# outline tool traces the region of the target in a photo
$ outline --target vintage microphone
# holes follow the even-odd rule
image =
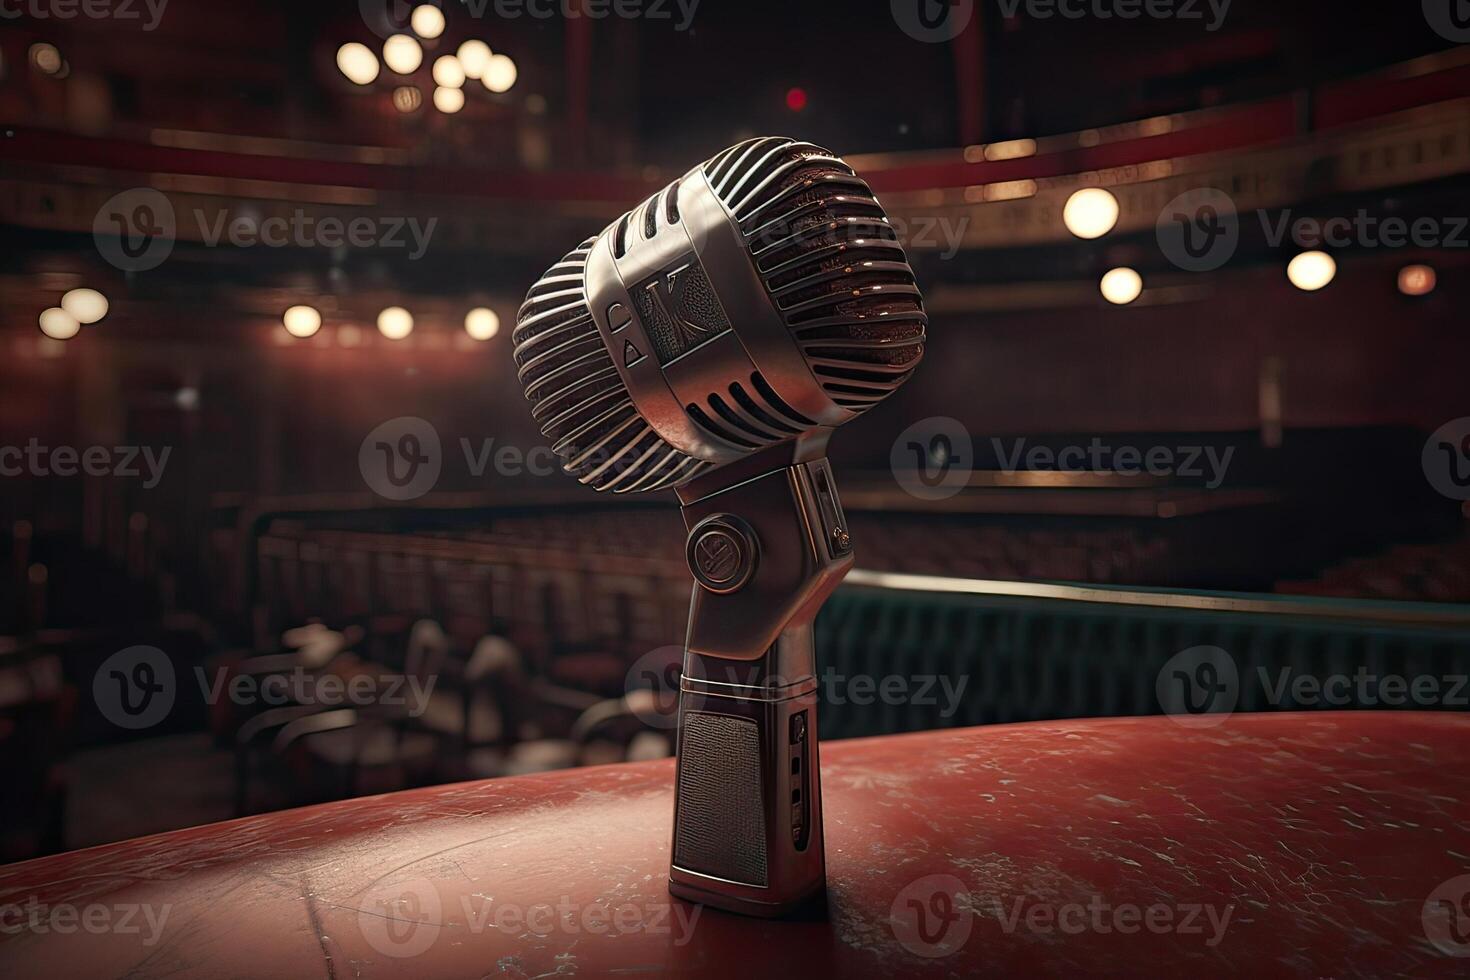
[[[903,248],[869,187],[840,159],[815,144],[762,137],[736,145],[693,169],[565,256],[530,289],[514,330],[515,360],[532,412],[569,474],[600,490],[627,492],[676,488],[689,532],[686,551],[694,586],[681,685],[670,892],[680,897],[751,915],[781,916],[823,890],[824,874],[812,622],[819,608],[853,563],[852,545],[825,451],[830,432],[886,397],[907,379],[922,358],[927,317]]]

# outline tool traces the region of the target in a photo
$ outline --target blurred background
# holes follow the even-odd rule
[[[1253,678],[1292,669],[1461,678],[1470,671],[1470,329],[1470,30],[1446,3],[1175,3],[906,0],[843,5],[755,0],[125,3],[24,0],[0,18],[0,779],[0,859],[11,860],[264,810],[430,783],[668,755],[690,581],[674,499],[598,496],[556,471],[520,393],[509,337],[524,289],[570,248],[719,149],[754,135],[793,135],[841,153],[878,192],[915,266],[932,320],[926,362],[913,381],[832,442],[859,566],[818,619],[823,737],[1164,710],[1167,664],[1198,646],[1223,651],[1236,680],[1235,709],[1463,707],[1465,695],[1397,706],[1355,691],[1343,705],[1282,694]]]

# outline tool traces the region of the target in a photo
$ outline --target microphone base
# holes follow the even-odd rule
[[[673,849],[670,872],[671,890],[678,896],[735,912],[772,917],[790,913],[823,890],[825,876],[816,690],[809,624],[789,629],[760,662],[728,661],[687,652],[681,684]]]
[[[826,889],[824,881],[819,882],[804,894],[780,900],[765,900],[741,897],[720,889],[729,887],[730,883],[716,882],[707,887],[700,882],[711,882],[707,877],[671,865],[669,879],[669,894],[683,900],[739,914],[764,918],[819,918],[825,916]]]

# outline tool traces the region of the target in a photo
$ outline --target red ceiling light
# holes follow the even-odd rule
[[[797,87],[793,87],[787,91],[785,99],[788,109],[794,112],[801,112],[806,106],[808,102],[808,97],[806,92],[803,88]]]

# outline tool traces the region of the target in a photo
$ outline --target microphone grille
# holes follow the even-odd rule
[[[591,237],[551,267],[531,289],[519,311],[512,336],[515,364],[533,415],[567,473],[596,489],[618,492],[649,491],[676,486],[707,468],[708,464],[673,447],[656,434],[639,413],[596,328],[585,296],[584,275],[587,257],[596,239]]]
[[[706,179],[739,224],[758,274],[822,387],[837,404],[858,413],[877,403],[906,381],[923,356],[927,317],[914,276],[896,232],[868,185],[843,161],[821,146],[777,137],[752,139],[724,151],[703,165]]]

